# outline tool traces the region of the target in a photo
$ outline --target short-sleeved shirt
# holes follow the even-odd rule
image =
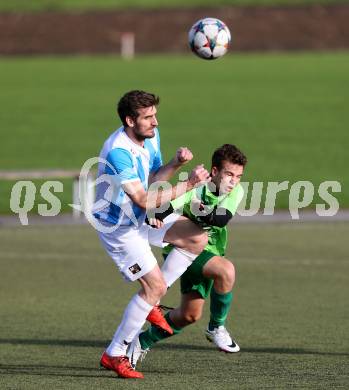
[[[190,191],[178,198],[172,201],[171,204],[176,211],[182,214],[201,226],[208,232],[208,243],[204,250],[214,253],[219,256],[224,256],[227,244],[227,226],[219,227],[206,224],[201,218],[204,212],[203,210],[200,210],[204,205],[207,210],[212,210],[215,206],[229,210],[232,215],[234,215],[244,195],[243,188],[239,183],[230,193],[218,196],[211,192],[206,184]],[[171,246],[169,246],[164,249],[165,254],[171,250]]]
[[[155,136],[145,140],[143,147],[133,142],[127,135],[122,126],[118,130],[111,134],[104,144],[99,157],[98,174],[96,183],[96,199],[93,211],[93,215],[97,218],[110,223],[122,226],[140,225],[144,221],[145,215],[145,210],[136,205],[124,191],[122,185],[126,183],[139,180],[146,191],[148,187],[148,178],[150,173],[155,173],[162,165],[162,158],[160,148],[160,140],[158,128],[155,129]]]

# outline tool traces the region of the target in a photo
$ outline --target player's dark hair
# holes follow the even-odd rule
[[[238,149],[235,145],[229,144],[224,144],[224,145],[215,150],[215,151],[212,157],[212,167],[215,167],[220,170],[222,167],[222,162],[224,161],[228,161],[234,164],[245,166],[247,163],[247,158],[242,151]]]
[[[134,120],[139,116],[137,109],[150,107],[158,105],[160,100],[159,97],[147,92],[139,90],[135,90],[128,92],[122,97],[118,103],[117,107],[117,111],[120,118],[124,126],[127,126],[126,117],[129,116]]]

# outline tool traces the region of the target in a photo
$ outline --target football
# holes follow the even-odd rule
[[[201,58],[208,60],[216,59],[222,57],[227,52],[231,39],[231,35],[227,26],[221,20],[214,18],[205,18],[196,22],[191,28],[188,35],[189,44],[192,51]]]

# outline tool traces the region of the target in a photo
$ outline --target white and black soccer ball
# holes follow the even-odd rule
[[[188,37],[190,47],[193,52],[201,58],[208,60],[216,59],[222,57],[227,52],[231,39],[231,35],[227,26],[221,20],[214,18],[205,18],[196,22],[190,29]]]

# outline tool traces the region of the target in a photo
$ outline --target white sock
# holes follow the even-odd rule
[[[161,268],[161,271],[167,284],[167,287],[170,287],[186,270],[192,263],[198,255],[189,252],[183,249],[179,248],[174,248],[170,252]]]
[[[121,323],[117,329],[115,333],[112,341],[106,350],[106,353],[110,356],[120,356],[126,354],[127,346],[134,338],[141,329],[144,324],[149,313],[152,310],[153,306],[149,304],[142,298],[136,293],[132,298],[125,310]]]

